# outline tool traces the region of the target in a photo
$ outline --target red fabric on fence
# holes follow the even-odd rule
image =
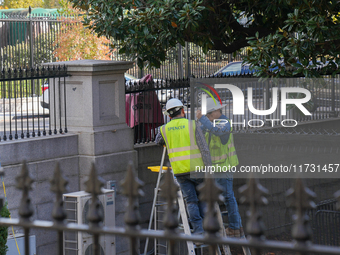
[[[126,122],[128,126],[132,128],[138,125],[142,126],[139,131],[138,138],[145,138],[145,141],[154,139],[156,128],[164,124],[164,120],[160,103],[158,99],[157,95],[155,91],[147,91],[145,92],[126,94]],[[148,82],[152,77],[151,75],[147,75],[140,80],[140,82]]]

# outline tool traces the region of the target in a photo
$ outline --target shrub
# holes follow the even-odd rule
[[[6,253],[8,249],[7,243],[8,231],[8,227],[4,226],[1,226],[0,229],[0,255],[6,255]],[[0,211],[0,215],[1,217],[5,217],[9,218],[10,214],[10,213],[7,207],[7,201],[3,207],[2,207]]]

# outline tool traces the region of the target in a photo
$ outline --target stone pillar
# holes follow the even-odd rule
[[[84,191],[84,182],[90,170],[92,161],[96,166],[99,175],[106,181],[115,180],[118,184],[125,176],[127,166],[129,159],[134,162],[137,170],[137,153],[134,149],[133,130],[126,125],[125,118],[125,86],[124,73],[133,66],[133,62],[102,61],[98,60],[81,60],[75,61],[52,63],[59,65],[66,65],[70,76],[66,78],[65,82],[66,86],[66,103],[67,127],[69,133],[78,133],[79,139],[79,188]],[[117,194],[116,201],[116,225],[122,225],[125,208],[125,198]],[[127,240],[116,236],[116,244],[117,254],[126,254],[128,247]]]

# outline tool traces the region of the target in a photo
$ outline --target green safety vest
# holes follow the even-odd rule
[[[196,128],[195,121],[188,120],[184,118],[174,119],[165,125],[160,128],[161,133],[165,141],[171,166],[174,174],[189,173],[187,172],[194,171],[198,167],[202,168],[204,165],[201,153],[197,145],[195,134]]]
[[[209,142],[209,133],[208,131],[205,135],[206,140],[209,146],[209,148],[211,156],[212,164],[214,165],[218,165],[222,167],[225,166],[228,168],[235,166],[237,166],[239,163],[234,144],[233,134],[231,133],[230,132],[229,139],[227,143],[228,144],[223,145],[219,136],[212,134]],[[232,131],[232,127],[230,131],[231,132]]]

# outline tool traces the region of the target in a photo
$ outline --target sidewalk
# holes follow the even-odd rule
[[[6,117],[10,115],[14,117],[16,113],[18,115],[17,116],[22,114],[26,116],[29,115],[38,115],[49,114],[49,109],[45,109],[41,107],[40,102],[41,97],[29,97],[25,98],[16,98],[4,99],[0,99],[0,116],[4,116],[4,112]]]

